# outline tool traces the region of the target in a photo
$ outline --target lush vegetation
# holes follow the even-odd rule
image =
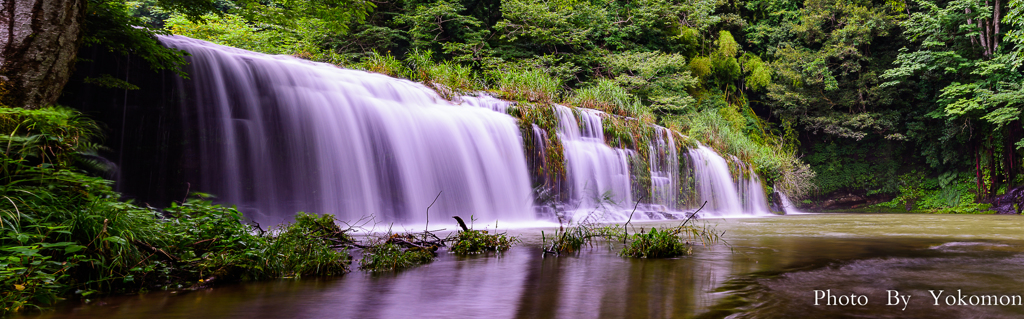
[[[406,249],[396,244],[388,242],[385,242],[373,245],[366,249],[359,263],[361,269],[373,272],[394,271],[428,263],[434,260],[435,255],[432,251],[419,249]]]
[[[249,224],[236,209],[211,203],[203,193],[163,209],[144,207],[122,201],[120,195],[111,189],[110,181],[88,174],[108,169],[95,155],[98,126],[77,112],[66,108],[46,108],[35,110],[0,108],[0,144],[3,148],[0,199],[0,315],[46,307],[64,299],[88,299],[107,294],[144,292],[150,290],[197,289],[225,282],[340,275],[350,271],[349,249],[366,248],[359,266],[370,270],[397,269],[432,260],[434,251],[409,249],[408,264],[378,265],[396,253],[396,244],[371,238],[369,246],[361,244],[351,235],[360,227],[349,226],[332,215],[297,214],[293,222],[265,229],[256,224]],[[506,249],[517,241],[502,236],[483,234],[483,248]]]
[[[702,1],[513,1],[398,0],[359,7],[334,29],[315,23],[284,25],[278,20],[245,12],[242,2],[215,2],[215,7],[185,11],[168,9],[159,0],[133,2],[131,12],[154,28],[265,52],[289,54],[426,82],[450,98],[456,92],[487,90],[500,97],[524,102],[522,108],[557,103],[599,109],[614,115],[672,128],[748,163],[776,189],[794,197],[852,192],[866,197],[875,194],[905,198],[898,178],[915,170],[934,182],[942,176],[965,176],[952,183],[937,183],[944,193],[955,192],[982,201],[1021,183],[1020,162],[1024,140],[1019,114],[1023,100],[1021,63],[1024,59],[1023,9],[1020,1],[987,2],[975,0],[929,1],[880,0],[874,1],[788,0]],[[289,8],[291,1],[260,2],[266,7]],[[559,165],[546,165],[547,174],[558,174]],[[302,19],[323,19],[308,13]]]
[[[499,233],[491,234],[486,230],[476,230],[470,229],[454,233],[448,240],[451,244],[449,250],[453,254],[463,255],[480,254],[486,252],[501,252],[506,251],[521,240],[515,236],[509,236],[504,233]]]
[[[564,158],[557,139],[554,103],[605,111],[607,144],[636,151],[635,168],[649,167],[646,144],[658,133],[651,125],[660,125],[689,136],[677,139],[678,149],[699,141],[745,162],[773,188],[794,198],[855,193],[863,204],[944,213],[974,213],[986,208],[985,201],[1024,184],[1020,163],[1024,150],[1024,128],[1020,114],[1024,101],[1024,2],[1017,0],[855,0],[630,1],[554,0],[400,0],[373,2],[358,0],[151,0],[133,1],[89,0],[83,45],[143,58],[155,70],[170,70],[183,76],[184,53],[162,47],[151,35],[175,33],[272,54],[285,54],[421,81],[453,101],[463,94],[481,91],[518,102],[508,113],[519,119],[536,185],[552,189],[565,174]],[[29,110],[0,108],[0,145],[4,146],[0,206],[0,314],[46,306],[66,297],[87,298],[97,294],[197,287],[213,282],[340,274],[349,270],[348,246],[359,245],[333,217],[299,214],[293,223],[265,230],[245,223],[237,210],[194,197],[160,210],[123,201],[97,173],[109,168],[97,156],[99,126],[71,110],[56,108]],[[696,229],[654,230],[627,235],[625,228],[572,222],[544,241],[545,250],[557,253],[577,252],[596,237],[624,241],[623,256],[669,256],[687,250],[685,234],[709,235]],[[379,239],[367,246],[359,267],[373,271],[403,268],[431,261],[437,248],[405,235]],[[505,249],[516,239],[467,229],[454,235],[453,251],[462,254]],[[85,80],[90,84],[129,89],[137,87],[109,75]],[[649,198],[649,178],[639,169],[635,198]]]

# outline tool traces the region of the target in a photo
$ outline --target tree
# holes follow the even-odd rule
[[[11,107],[34,108],[50,105],[56,101],[74,68],[79,47],[98,45],[120,54],[131,54],[142,58],[155,70],[171,70],[183,75],[180,68],[185,63],[182,52],[164,47],[153,36],[167,32],[147,25],[143,19],[131,15],[126,1],[108,0],[19,0],[0,3],[0,47],[0,104]],[[314,18],[322,28],[334,32],[345,32],[351,22],[361,21],[374,6],[371,2],[360,0],[334,0],[312,1],[286,0],[263,1],[249,0],[222,1],[208,0],[156,0],[153,4],[168,12],[176,13],[192,21],[202,21],[204,15],[211,13],[222,14],[224,9],[252,21],[259,21],[290,27],[309,23]]]
[[[0,105],[29,108],[36,108],[53,103],[59,96],[63,87],[72,73],[79,46],[82,42],[83,26],[86,11],[86,0],[19,0],[0,3],[2,10],[0,16],[0,56]]]

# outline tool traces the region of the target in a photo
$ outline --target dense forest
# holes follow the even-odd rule
[[[62,32],[78,33],[82,48],[97,47],[146,60],[154,70],[171,70],[183,75],[184,53],[161,47],[152,34],[178,34],[254,51],[287,55],[421,81],[447,96],[488,90],[499,97],[530,103],[558,103],[589,108],[668,127],[751,164],[774,189],[828,209],[875,204],[896,208],[935,210],[956,207],[965,212],[1021,183],[1019,160],[1024,143],[1019,114],[1023,93],[1020,69],[1024,56],[1021,1],[693,1],[384,1],[196,1],[174,0],[121,1],[94,0],[75,4],[84,13],[78,28],[64,28]],[[5,82],[5,104],[52,102],[68,77],[19,79],[17,57],[9,57],[0,73],[14,79]],[[135,86],[107,75],[86,79],[86,83],[129,90]],[[57,61],[81,66],[92,62],[61,51]],[[30,82],[46,89],[24,89]]]
[[[978,210],[976,205],[1019,185],[1024,137],[1019,116],[1024,96],[1020,66],[1024,60],[1023,5],[1020,1],[709,1],[519,1],[375,1],[277,2],[223,1],[202,4],[152,0],[105,5],[147,25],[150,32],[170,32],[264,53],[285,54],[422,81],[462,93],[490,89],[507,99],[552,102],[598,109],[675,129],[755,165],[776,189],[821,205],[881,204],[896,208]],[[540,92],[527,97],[499,93],[519,84]],[[152,54],[155,65],[174,68],[171,61]]]
[[[333,216],[299,215],[293,223],[266,229],[244,223],[237,209],[213,205],[203,194],[160,209],[127,202],[95,173],[109,168],[102,158],[101,126],[75,110],[52,107],[75,68],[87,69],[94,61],[78,55],[79,50],[103,50],[145,61],[153,72],[172,72],[185,78],[186,53],[160,45],[154,34],[177,34],[258,52],[280,54],[422,82],[447,99],[482,92],[519,103],[508,114],[550,131],[556,118],[545,105],[558,104],[597,109],[610,114],[604,134],[642,155],[650,124],[667,127],[703,144],[750,165],[766,182],[768,193],[779,192],[821,209],[864,208],[946,213],[984,213],[996,198],[1024,184],[1024,129],[1020,115],[1024,102],[1024,0],[877,1],[793,0],[640,0],[634,1],[536,0],[216,0],[72,1],[37,0],[0,4],[0,23],[32,27],[0,29],[0,144],[5,144],[0,191],[0,285],[0,315],[46,306],[71,296],[206,286],[210,280],[233,281],[345,273],[350,261],[346,251],[336,248],[355,243]],[[109,73],[85,78],[83,84],[134,91],[139,87]],[[476,235],[464,227],[452,244],[474,236],[502,243],[481,247],[509,247],[516,239]],[[390,238],[369,249],[369,258],[400,250]],[[554,176],[564,170],[556,153],[542,167]],[[416,258],[430,260],[435,252],[420,249]],[[408,243],[416,238],[396,237]]]

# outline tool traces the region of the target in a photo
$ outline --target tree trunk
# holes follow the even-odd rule
[[[82,38],[82,27],[86,11],[87,0],[0,0],[0,104],[12,107],[37,108],[54,103],[71,75]]]
[[[996,158],[995,146],[990,136],[990,147],[988,151],[989,159],[990,172],[989,173],[989,183],[990,187],[989,189],[988,198],[995,198],[998,194],[1000,187],[1000,183],[997,164],[998,162]]]
[[[1017,177],[1017,172],[1021,163],[1017,159],[1018,152],[1017,152],[1015,143],[1021,139],[1022,128],[1021,121],[1018,120],[1011,123],[1007,128],[1007,134],[1004,148],[1005,150],[1007,165],[1006,176],[1007,188],[1009,190],[1014,188],[1019,185],[1016,183]]]

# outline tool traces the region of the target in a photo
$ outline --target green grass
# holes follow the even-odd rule
[[[722,236],[725,232],[718,232],[712,227],[705,224],[698,226],[684,222],[682,225],[660,231],[654,228],[627,236],[627,243],[619,253],[623,256],[637,258],[669,258],[692,254],[693,248],[698,243],[704,246],[712,245],[723,241]]]
[[[491,72],[490,75],[493,80],[494,86],[493,88],[500,97],[508,100],[549,103],[557,100],[559,96],[561,85],[561,81],[542,70],[536,69],[504,69]]]
[[[640,258],[667,258],[676,257],[692,253],[692,248],[679,237],[675,232],[668,230],[659,232],[655,227],[648,232],[637,233],[629,237],[629,244],[624,247],[619,255]]]
[[[48,307],[63,299],[88,299],[98,295],[139,292],[148,290],[189,288],[199,283],[224,282],[287,277],[337,275],[347,272],[349,260],[346,251],[336,249],[351,241],[346,229],[339,228],[334,216],[298,214],[294,223],[279,226],[265,232],[245,223],[237,209],[212,204],[203,198],[193,198],[162,210],[120,201],[120,195],[112,190],[109,181],[84,174],[82,167],[91,166],[84,154],[95,150],[96,125],[73,110],[57,108],[30,110],[0,108],[0,144],[4,149],[0,158],[0,295],[0,315]]]
[[[432,262],[435,257],[434,253],[428,250],[414,249],[404,249],[400,246],[389,242],[383,242],[373,245],[366,249],[359,263],[359,268],[366,271],[375,272],[396,271]]]
[[[517,236],[508,236],[504,233],[489,234],[487,230],[471,230],[461,231],[454,234],[446,240],[451,243],[449,249],[450,252],[458,255],[465,255],[478,254],[486,252],[501,252],[506,251],[521,241]]]
[[[595,84],[573,91],[573,95],[567,100],[572,106],[601,110],[608,113],[626,117],[640,118],[650,116],[650,110],[645,107],[640,103],[639,99],[629,93],[623,88],[611,80],[605,79],[600,79]]]
[[[378,73],[398,78],[408,78],[410,72],[403,62],[397,59],[390,54],[382,55],[375,51],[373,51],[356,66],[357,67],[370,72]]]
[[[735,123],[730,122],[715,110],[708,110],[688,115],[677,127],[686,129],[685,133],[721,153],[733,155],[753,168],[770,185],[774,185],[774,190],[785,193],[793,200],[799,199],[808,194],[815,188],[813,181],[815,174],[807,164],[802,162],[796,155],[794,150],[787,147],[780,141],[757,142],[741,132]]]

